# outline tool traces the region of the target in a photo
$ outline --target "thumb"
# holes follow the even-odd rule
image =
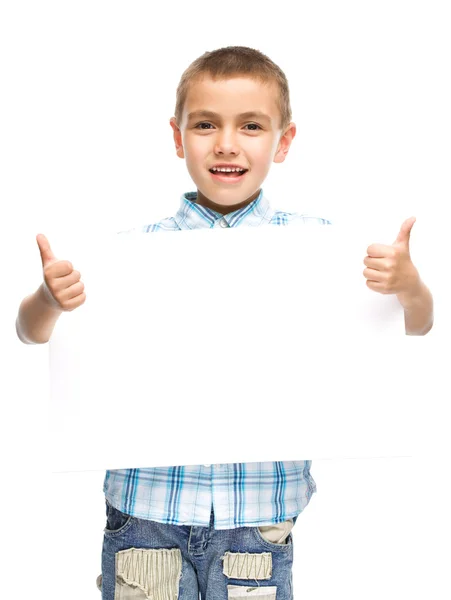
[[[410,217],[403,223],[394,244],[400,244],[404,245],[408,247],[410,241],[410,237],[411,231],[413,226],[416,221],[416,217]]]
[[[42,263],[43,268],[57,261],[57,259],[51,250],[50,245],[46,237],[42,234],[38,234],[36,238],[40,252]]]

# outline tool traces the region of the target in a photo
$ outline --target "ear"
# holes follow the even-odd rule
[[[170,124],[173,130],[173,135],[177,156],[184,159],[184,152],[182,140],[182,136],[181,131],[177,124],[175,117],[170,118]]]
[[[288,152],[293,139],[296,134],[296,125],[292,121],[281,136],[276,153],[274,158],[274,162],[278,163],[282,163],[285,159]]]

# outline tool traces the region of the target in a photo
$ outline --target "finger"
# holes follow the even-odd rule
[[[65,289],[60,295],[60,303],[66,302],[75,298],[81,294],[84,290],[84,283],[80,281]]]
[[[84,303],[86,299],[86,295],[84,292],[80,294],[65,302],[65,305],[64,310],[69,311],[71,311],[78,307]]]
[[[363,272],[363,274],[367,280],[369,280],[375,282],[381,283],[386,280],[385,279],[385,274],[382,272],[374,269],[368,268],[366,268]]]
[[[369,280],[367,280],[366,283],[367,287],[372,290],[383,294],[388,294],[391,292],[388,292],[383,283],[376,282]]]
[[[73,273],[73,272],[77,273],[79,272],[74,271],[72,263],[68,261],[58,261],[54,263],[49,263],[45,268],[45,274],[47,278],[59,278],[67,276]]]
[[[416,220],[416,217],[411,217],[404,221],[402,225],[398,235],[394,243],[395,244],[400,244],[408,246],[410,241],[410,236],[412,228]]]
[[[69,288],[80,280],[81,274],[77,271],[71,271],[69,274],[65,273],[64,276],[60,276],[54,275],[51,276],[52,280],[52,291],[56,293]],[[57,268],[60,267],[60,264],[54,266]]]
[[[395,253],[394,247],[390,245],[376,244],[371,244],[367,249],[367,254],[372,258],[381,258],[394,257]]]
[[[46,237],[42,234],[38,234],[36,237],[41,257],[42,264],[43,268],[57,261],[57,259],[53,253],[50,246],[49,242]]]
[[[81,298],[79,297],[84,294],[84,286],[83,282],[77,282],[77,283],[65,289],[55,293],[55,299],[59,305],[64,311],[71,310],[75,307],[76,301]]]
[[[368,256],[364,259],[363,264],[364,264],[368,267],[375,270],[382,271],[386,270],[390,267],[386,258],[376,258],[368,257]]]

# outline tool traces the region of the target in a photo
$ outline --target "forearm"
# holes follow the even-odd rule
[[[48,342],[58,319],[60,315],[63,311],[55,306],[52,306],[44,290],[44,284],[42,284],[35,293],[25,298],[20,305],[18,316],[16,320],[16,331],[19,338],[23,343],[30,344],[40,344]]]
[[[404,309],[405,327],[407,335],[425,335],[430,331],[433,325],[433,298],[431,292],[424,283],[420,281],[416,290],[412,293],[408,295],[398,294],[397,296]]]

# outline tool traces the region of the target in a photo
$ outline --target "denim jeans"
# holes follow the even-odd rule
[[[101,586],[103,600],[200,600],[230,600],[255,597],[259,600],[293,600],[292,581],[293,544],[291,529],[297,518],[274,527],[243,527],[219,531],[213,528],[214,514],[212,509],[209,527],[171,525],[140,519],[124,514],[106,502],[107,524],[104,533]],[[277,538],[277,542],[267,540]]]

